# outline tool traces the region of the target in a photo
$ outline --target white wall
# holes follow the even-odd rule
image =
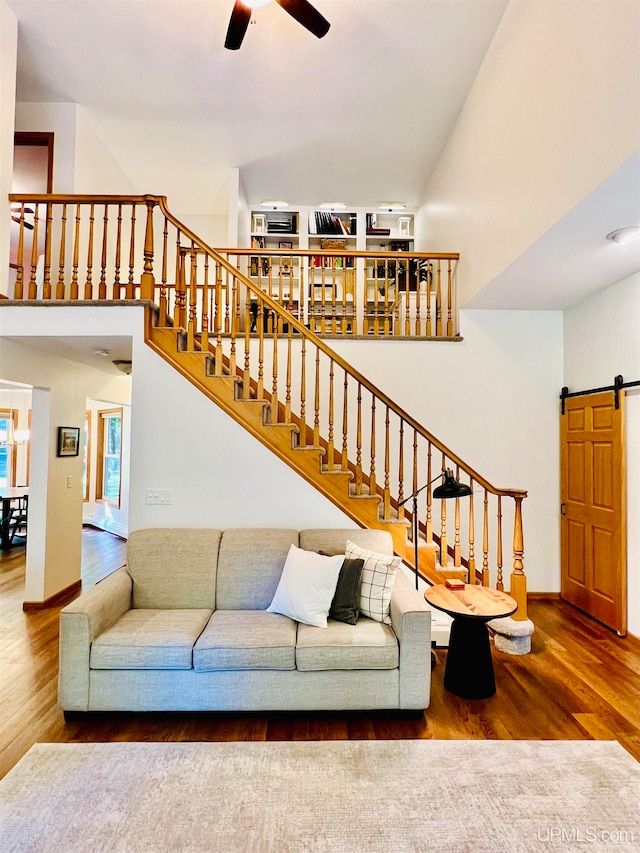
[[[86,409],[90,414],[89,473],[89,484],[88,499],[83,504],[83,522],[126,538],[128,534],[130,475],[130,462],[131,410],[130,406],[122,406],[121,459],[121,486],[120,505],[116,506],[96,499],[97,467],[97,459],[100,448],[98,444],[98,426],[101,410],[116,408],[120,406],[108,400],[96,400],[89,398],[86,403]]]
[[[187,381],[137,337],[134,341],[134,361],[132,399],[132,451],[130,505],[130,530],[156,526],[231,527],[273,526],[300,529],[308,527],[337,526],[352,528],[356,525]],[[145,489],[172,489],[174,503],[169,506],[145,505]]]
[[[9,281],[8,277],[9,267],[10,225],[8,195],[11,191],[13,167],[13,149],[17,50],[17,20],[4,1],[0,0],[0,293],[5,294],[9,293]]]
[[[640,6],[635,2],[532,2],[525,0],[509,4],[458,120],[426,188],[419,218],[419,248],[446,251],[453,247],[460,252],[461,307],[637,151],[640,114],[638,83],[640,76]]]
[[[564,384],[572,391],[611,385],[615,376],[621,374],[625,381],[640,381],[640,274],[636,274],[599,293],[566,311],[564,317]],[[636,636],[640,636],[640,527],[637,522],[640,513],[640,388],[626,391],[626,438],[627,512],[628,630]]]
[[[42,342],[53,330],[63,338],[85,338],[93,333],[103,337],[108,329],[124,336],[133,326],[142,329],[142,308],[133,309],[138,315],[118,314],[118,309],[109,310],[86,307],[64,308],[50,307],[37,309],[3,305],[0,309],[0,378],[33,386],[32,403],[29,527],[25,595],[26,601],[44,601],[80,579],[82,507],[82,456],[58,458],[56,454],[57,430],[59,426],[83,426],[87,396],[130,405],[130,382],[128,378],[92,368],[53,354],[42,349]]]
[[[15,131],[54,132],[53,192],[62,194],[75,192],[76,121],[77,117],[77,105],[69,103],[15,103]]]
[[[89,109],[77,105],[76,122],[76,132],[74,141],[75,173],[73,192],[81,194],[115,194],[134,195],[138,193],[134,183],[108,148],[95,129]],[[70,144],[72,140],[61,140],[60,145]]]

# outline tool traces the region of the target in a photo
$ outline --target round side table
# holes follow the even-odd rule
[[[496,693],[495,678],[488,631],[486,623],[492,619],[510,616],[517,610],[517,602],[508,594],[487,587],[468,584],[461,590],[450,589],[443,584],[435,584],[424,593],[425,600],[433,607],[446,613],[453,618],[445,668],[444,685],[447,690],[463,698],[472,699],[487,699]]]

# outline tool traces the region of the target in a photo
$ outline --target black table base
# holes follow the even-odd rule
[[[480,618],[456,617],[452,623],[444,679],[445,688],[456,695],[468,699],[488,699],[496,693],[496,685],[488,629],[484,620]]]

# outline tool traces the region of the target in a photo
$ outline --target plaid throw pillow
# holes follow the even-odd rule
[[[363,559],[364,563],[360,591],[360,614],[387,624],[391,624],[390,611],[390,602],[396,573],[402,561],[400,557],[381,554],[360,547],[349,541],[346,545],[346,559]]]

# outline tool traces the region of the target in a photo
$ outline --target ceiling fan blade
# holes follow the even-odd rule
[[[318,38],[322,38],[328,31],[330,27],[330,23],[306,0],[275,0],[278,4],[296,20]]]
[[[236,50],[240,48],[250,21],[252,12],[251,8],[247,6],[240,0],[236,0],[230,19],[224,47],[231,50]]]
[[[11,215],[11,220],[19,224],[23,223],[24,227],[28,229],[29,230],[34,230],[34,226],[33,225],[18,217],[12,216]]]

